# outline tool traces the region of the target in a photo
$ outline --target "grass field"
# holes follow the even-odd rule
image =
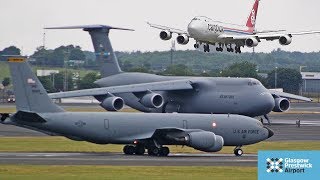
[[[0,152],[122,152],[123,145],[99,145],[91,143],[74,141],[61,137],[0,137]],[[266,141],[254,145],[244,146],[243,149],[245,153],[256,153],[260,150],[320,150],[320,141],[290,141],[270,142]],[[176,153],[201,153],[195,149],[184,146],[170,146],[171,152]],[[233,153],[233,147],[225,147],[218,153]]]
[[[203,180],[210,179],[218,180],[222,179],[227,180],[249,180],[257,178],[256,167],[201,167],[197,166],[191,167],[183,167],[179,166],[169,167],[161,167],[145,166],[141,167],[137,166],[40,166],[18,165],[0,165],[0,179],[21,179],[25,180],[38,179],[45,179],[47,180],[56,179],[106,179],[171,179],[176,180],[183,179],[187,180],[190,179],[194,180],[199,179]]]

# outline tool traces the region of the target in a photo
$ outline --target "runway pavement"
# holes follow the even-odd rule
[[[257,167],[257,155],[244,155],[241,157],[237,157],[232,154],[172,154],[167,157],[157,157],[145,155],[141,156],[129,155],[125,155],[118,153],[0,153],[0,164],[15,164],[38,165],[109,165],[132,166],[246,166]]]

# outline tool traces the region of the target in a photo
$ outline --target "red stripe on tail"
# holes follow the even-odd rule
[[[256,17],[258,12],[259,1],[261,0],[256,0],[250,13],[247,21],[246,26],[250,28],[255,28],[256,21]]]

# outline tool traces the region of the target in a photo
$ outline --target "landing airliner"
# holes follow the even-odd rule
[[[289,45],[292,41],[293,35],[300,35],[320,33],[320,31],[305,31],[301,32],[289,33],[284,30],[266,31],[256,31],[255,27],[259,4],[260,0],[256,0],[250,13],[247,22],[245,26],[215,21],[207,17],[202,16],[198,16],[192,19],[187,28],[187,32],[182,30],[165,26],[148,23],[151,27],[156,28],[161,30],[160,35],[161,40],[167,40],[171,39],[173,33],[178,34],[177,39],[177,43],[184,45],[188,43],[190,37],[196,40],[194,46],[197,50],[202,44],[204,52],[210,52],[210,45],[216,46],[216,51],[222,52],[224,48],[229,52],[241,53],[241,47],[247,46],[251,48],[257,46],[262,39],[269,41],[278,40],[281,45]]]

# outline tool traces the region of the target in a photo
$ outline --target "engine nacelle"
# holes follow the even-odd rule
[[[170,40],[172,36],[172,33],[168,31],[161,31],[160,34],[160,38],[163,40]]]
[[[187,35],[183,34],[178,36],[177,35],[177,40],[178,44],[183,44],[184,45],[188,43],[189,41],[189,37]]]
[[[152,92],[146,94],[140,99],[140,103],[146,107],[151,108],[159,108],[163,105],[164,101],[162,96],[159,94]]]
[[[275,105],[273,109],[274,112],[284,112],[288,110],[289,110],[290,106],[290,103],[288,99],[284,98],[275,98]]]
[[[292,37],[288,35],[283,35],[285,36],[281,36],[279,39],[279,43],[282,45],[289,45],[292,41]]]
[[[223,147],[224,143],[224,141],[222,137],[211,132],[205,131],[203,132],[192,132],[188,134],[185,138],[187,145],[194,148],[195,149],[206,152],[216,152],[220,151]]]
[[[259,43],[257,39],[255,38],[249,38],[245,40],[245,45],[248,47],[256,47]]]
[[[123,99],[119,97],[111,96],[112,97],[108,97],[103,100],[100,104],[100,106],[107,110],[108,111],[118,111],[122,109],[124,105],[124,101]]]

